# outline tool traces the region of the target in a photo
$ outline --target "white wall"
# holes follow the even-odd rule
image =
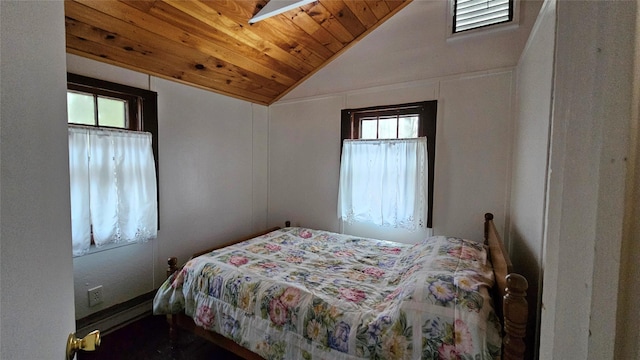
[[[264,107],[159,79],[153,79],[153,88],[159,95],[160,219],[161,233],[158,240],[159,245],[158,254],[161,264],[171,255],[178,256],[183,261],[194,252],[236,236],[242,236],[263,228],[266,223],[266,193],[267,175],[265,165],[266,153],[264,149],[266,143],[267,113]],[[162,275],[165,269],[161,268],[155,274]]]
[[[533,0],[520,1],[521,8],[518,28],[469,34],[452,39],[447,39],[447,9],[449,1],[414,0],[390,19],[338,57],[331,63],[286,95],[282,100],[291,100],[338,93],[386,85],[433,79],[453,75],[458,75],[515,66],[524,47],[541,5],[543,1]]]
[[[340,109],[438,99],[438,113],[434,210],[434,233],[480,238],[484,211],[495,212],[497,225],[502,229],[508,209],[511,142],[512,95],[512,70],[516,65],[542,3],[538,1],[522,1],[518,28],[469,34],[455,39],[447,39],[447,2],[416,0],[288,94],[270,108],[270,141],[269,224],[277,224],[287,219],[306,226],[342,230],[336,214],[340,145]],[[393,234],[353,227],[346,224],[343,230],[365,236],[377,236],[410,242],[423,238],[425,233]]]
[[[269,143],[269,185],[268,224],[272,226],[290,220],[293,225],[302,225],[307,227],[334,230],[338,230],[338,221],[335,215],[337,207],[337,183],[340,169],[335,165],[339,162],[340,133],[339,110],[343,102],[342,97],[327,97],[321,99],[285,104],[278,104],[270,106]],[[331,112],[337,109],[337,114]]]
[[[541,320],[540,358],[614,359],[616,311],[624,205],[626,166],[631,114],[631,88],[635,31],[636,2],[628,1],[613,2],[559,1],[557,7],[556,61],[554,67],[554,93],[550,150],[547,222],[545,235],[543,304]]]
[[[508,202],[511,143],[512,131],[512,71],[507,71],[473,76],[466,76],[441,82],[440,89],[439,103],[442,109],[442,120],[438,125],[436,149],[436,172],[434,204],[434,234],[444,234],[482,240],[484,212],[494,213],[496,225],[501,234],[505,234],[504,225]]]
[[[0,277],[0,356],[3,360],[22,359],[63,359],[68,335],[74,331],[70,212],[66,112],[66,90],[64,44],[64,7],[62,1],[0,1],[0,74],[0,92],[1,96],[0,121],[1,186],[0,191],[0,240],[1,244]]]
[[[627,180],[627,205],[625,217],[625,235],[623,239],[620,273],[619,298],[617,320],[617,329],[615,359],[631,359],[640,360],[640,308],[637,304],[637,300],[640,296],[640,238],[640,192],[640,46],[636,39],[635,53],[633,96],[630,132],[629,172]],[[636,9],[636,26],[635,37],[640,40],[640,5]]]
[[[546,202],[547,165],[552,92],[555,36],[555,1],[550,0],[545,2],[518,65],[516,76],[517,80],[516,93],[517,108],[514,127],[513,166],[511,184],[511,197],[508,228],[509,247],[516,270],[524,275],[529,280],[530,326],[528,330],[529,334],[537,334],[538,311],[541,295],[543,236]],[[536,335],[531,337],[533,341],[527,344],[531,355],[537,352]]]
[[[413,82],[349,92],[332,96],[277,103],[270,107],[269,152],[270,175],[269,180],[269,224],[277,224],[288,219],[295,224],[337,231],[341,229],[336,214],[339,171],[340,136],[340,109],[438,99],[434,209],[434,233],[481,240],[484,212],[493,212],[499,229],[503,229],[509,186],[511,131],[512,71],[506,70],[478,73],[419,82]]]
[[[253,104],[75,56],[67,55],[68,71],[158,92],[159,170],[159,213],[160,229],[158,238],[147,243],[130,245],[74,258],[76,317],[80,318],[156,289],[164,281],[167,257],[178,256],[180,262],[184,262],[194,252],[212,246],[233,236],[243,236],[266,226],[267,162],[267,107]],[[88,308],[87,288],[103,285],[104,303],[94,307]]]

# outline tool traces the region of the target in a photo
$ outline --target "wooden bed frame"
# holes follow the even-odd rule
[[[502,322],[504,335],[502,356],[502,360],[522,360],[525,356],[525,341],[528,313],[528,305],[526,299],[526,293],[528,286],[527,280],[521,275],[513,272],[513,266],[506,251],[502,240],[493,221],[493,214],[485,213],[484,240],[489,249],[490,258],[493,265],[496,282],[492,290],[497,314]],[[197,326],[191,318],[183,313],[175,315],[166,315],[170,326],[170,337],[173,343],[177,340],[179,330],[185,330],[210,341],[215,344],[247,360],[264,360],[261,356],[239,345],[233,341],[221,335]],[[196,253],[192,258],[233,244],[266,234],[280,228],[274,227],[228,243]],[[176,257],[171,257],[168,261],[167,277],[179,269]],[[289,227],[289,222],[285,225]]]

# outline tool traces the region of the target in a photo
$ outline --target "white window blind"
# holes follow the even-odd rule
[[[455,0],[454,9],[454,27],[453,32],[455,33],[482,27],[511,21],[513,18],[513,0]]]

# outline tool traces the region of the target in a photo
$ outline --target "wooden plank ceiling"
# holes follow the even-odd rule
[[[205,89],[251,102],[268,105],[279,99],[408,4],[412,0],[320,0],[251,25],[247,21],[266,4],[268,0],[118,0],[65,0],[66,52]]]

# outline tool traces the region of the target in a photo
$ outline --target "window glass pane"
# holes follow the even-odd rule
[[[393,117],[380,117],[379,120],[378,137],[382,139],[397,138],[397,119],[394,115]]]
[[[400,117],[398,120],[399,124],[398,137],[401,138],[414,138],[418,136],[418,116],[408,116],[406,117]]]
[[[362,119],[361,124],[361,139],[376,139],[377,137],[377,119],[373,118],[374,119]]]
[[[89,95],[75,92],[67,92],[68,123],[91,125],[95,125],[94,112],[94,104],[93,95]]]
[[[126,124],[125,109],[126,111],[126,101],[123,100],[98,97],[98,126],[105,126],[125,128]]]

